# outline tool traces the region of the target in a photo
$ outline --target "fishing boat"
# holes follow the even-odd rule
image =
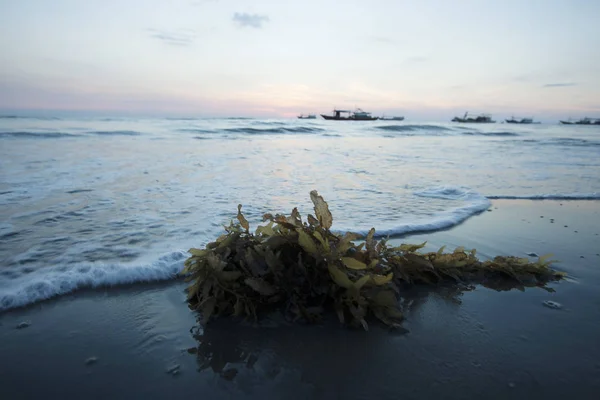
[[[585,118],[575,121],[570,120],[572,119],[566,120],[568,121],[560,120],[561,125],[562,124],[571,125],[600,125],[600,118],[591,118],[585,117]]]
[[[534,123],[533,118],[526,118],[516,119],[514,116],[510,118],[512,119],[506,119],[505,121],[506,123],[521,124],[538,124],[541,122],[535,122]]]
[[[378,120],[380,117],[373,117],[370,112],[366,112],[359,108],[354,111],[345,110],[341,110],[333,109],[333,115],[320,114],[325,120],[333,120],[356,121],[371,121]]]
[[[481,114],[475,117],[470,117],[468,116],[468,112],[466,112],[462,118],[458,117],[454,117],[451,122],[472,123],[494,123],[497,121],[492,120],[491,115],[487,114]]]
[[[316,115],[314,114],[310,114],[306,115],[302,114],[296,117],[299,119],[316,119]]]

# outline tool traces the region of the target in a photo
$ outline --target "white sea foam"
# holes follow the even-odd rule
[[[435,198],[452,200],[479,201],[483,199],[483,196],[467,187],[448,185],[432,187],[421,191],[414,192],[415,196],[424,197]],[[522,199],[541,200],[545,199],[552,200],[591,200],[600,199],[600,192],[592,192],[590,193],[560,193],[538,194],[516,195],[488,195],[484,197],[491,200],[500,199]]]
[[[33,273],[19,276],[13,279],[4,279],[0,288],[0,311],[23,306],[39,301],[73,292],[78,289],[120,285],[141,282],[163,281],[175,278],[183,267],[183,259],[188,255],[184,251],[179,251],[164,255],[154,262],[135,264],[108,264],[94,263],[71,266],[67,268],[58,266],[40,268]]]
[[[491,203],[488,199],[480,194],[466,187],[446,185],[448,186],[438,186],[415,192],[415,196],[452,200],[460,200],[466,204],[437,213],[430,216],[411,220],[400,221],[394,226],[377,230],[377,236],[397,236],[412,233],[433,231],[450,228],[463,222],[470,217],[488,209]],[[363,235],[367,234],[369,229],[363,229],[353,231]]]
[[[415,195],[421,197],[434,198],[452,200],[459,200],[479,202],[484,200],[483,196],[467,187],[448,185],[444,185],[442,186],[437,186],[414,192]]]
[[[594,192],[590,193],[570,193],[562,194],[558,193],[554,194],[512,195],[497,195],[487,196],[488,199],[517,199],[544,200],[595,200],[600,199],[600,193]]]

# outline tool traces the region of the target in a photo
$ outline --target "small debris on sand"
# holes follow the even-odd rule
[[[16,326],[16,329],[23,329],[28,327],[32,324],[31,323],[30,321],[24,321],[20,323]]]
[[[556,309],[561,309],[562,307],[562,305],[560,303],[548,300],[543,302],[543,305],[549,308]]]
[[[180,370],[180,365],[178,364],[173,364],[173,365],[167,368],[166,373],[170,374],[174,376],[179,374]]]
[[[529,253],[527,253],[528,256],[533,257],[539,257],[539,255],[537,253],[533,252]]]
[[[85,360],[85,365],[90,365],[95,364],[98,360],[98,358],[94,356],[92,356]]]

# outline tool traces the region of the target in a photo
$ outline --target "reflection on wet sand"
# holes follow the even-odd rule
[[[198,315],[196,325],[190,329],[191,336],[198,342],[198,346],[187,349],[188,353],[197,357],[198,371],[203,372],[209,370],[227,380],[233,380],[240,374],[260,374],[271,379],[276,378],[283,369],[302,371],[304,380],[312,375],[318,376],[317,370],[332,368],[340,370],[358,368],[381,351],[385,351],[385,344],[411,331],[404,328],[390,329],[372,320],[374,330],[365,333],[359,329],[340,326],[334,314],[325,316],[322,322],[316,325],[308,325],[287,321],[280,315],[273,315],[254,324],[239,319],[229,318],[220,318],[211,322],[206,326],[201,325],[202,317]],[[475,289],[473,285],[446,285],[434,288],[418,285],[402,290],[403,296],[399,307],[407,317],[421,313],[421,308],[431,299],[438,299],[450,305],[460,306],[463,293]]]

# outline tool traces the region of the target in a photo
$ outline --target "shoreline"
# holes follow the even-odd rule
[[[5,312],[63,296],[91,289],[111,287],[125,287],[129,285],[141,285],[151,282],[167,282],[177,280],[177,274],[183,267],[183,262],[187,257],[188,247],[197,247],[200,243],[189,243],[186,248],[157,255],[155,259],[149,258],[119,265],[113,263],[80,265],[76,274],[60,266],[53,266],[42,268],[30,279],[22,279],[19,285],[9,288],[0,294],[0,315]],[[521,204],[525,205],[564,204],[590,204],[593,209],[595,204],[600,204],[600,200],[588,199],[557,200],[553,199],[514,199],[496,199],[491,201],[484,207],[479,207],[478,211],[451,223],[446,220],[441,226],[439,221],[432,223],[430,228],[415,229],[414,224],[408,232],[391,234],[385,229],[376,231],[375,235],[376,239],[388,238],[394,243],[407,238],[428,238],[433,235],[439,235],[443,232],[453,231],[473,219],[477,219],[481,214],[491,211],[499,205]],[[367,231],[359,230],[363,241]],[[422,223],[416,222],[417,226],[427,226]],[[337,230],[342,235],[347,230]],[[494,254],[490,253],[488,258],[493,258]],[[426,248],[430,250],[438,250],[431,247]],[[464,240],[472,240],[466,236]],[[205,242],[213,238],[205,238]],[[448,239],[453,239],[453,233]]]
[[[390,243],[418,243],[428,240],[426,250],[437,250],[440,246],[476,248],[480,259],[500,255],[554,254],[555,268],[568,274],[567,280],[552,284],[555,293],[532,289],[498,292],[480,287],[459,295],[416,287],[407,295],[411,302],[403,325],[409,333],[395,334],[376,324],[368,333],[342,328],[334,317],[317,326],[290,324],[274,316],[260,322],[260,328],[223,318],[202,329],[197,327],[196,314],[186,307],[184,288],[188,285],[180,280],[80,290],[66,295],[0,313],[0,351],[4,356],[0,371],[4,392],[12,399],[38,398],[49,393],[57,397],[125,398],[138,397],[160,398],[201,393],[209,398],[233,397],[254,398],[469,398],[482,395],[491,398],[591,398],[600,387],[600,348],[596,345],[600,316],[600,247],[600,200],[511,200],[492,200],[491,212],[482,212],[449,229],[390,239]],[[547,299],[563,305],[557,310],[542,306]],[[31,325],[16,329],[24,321]],[[190,330],[201,333],[195,339]]]

